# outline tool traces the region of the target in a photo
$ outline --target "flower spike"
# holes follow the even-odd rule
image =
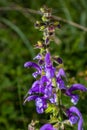
[[[43,32],[43,36],[41,40],[37,42],[36,46],[35,44],[35,49],[39,49],[41,51],[32,59],[36,61],[36,63],[31,61],[26,62],[24,65],[25,68],[33,68],[37,70],[32,74],[34,78],[35,81],[33,83],[31,87],[28,91],[27,95],[24,100],[24,103],[28,102],[33,101],[35,102],[36,110],[37,113],[40,114],[44,113],[48,114],[47,117],[49,117],[49,120],[44,120],[44,124],[41,128],[40,126],[40,130],[65,130],[66,128],[65,124],[70,125],[68,126],[73,126],[74,124],[78,124],[78,130],[83,130],[83,119],[81,114],[78,108],[74,106],[69,107],[69,103],[66,107],[66,103],[64,106],[64,101],[61,100],[67,97],[61,98],[65,95],[69,97],[70,97],[72,103],[75,105],[78,103],[79,99],[79,95],[75,94],[74,91],[78,91],[87,92],[87,88],[83,85],[78,83],[76,84],[71,85],[71,87],[67,87],[70,85],[67,85],[67,76],[64,70],[63,65],[63,59],[58,56],[52,56],[50,52],[50,45],[52,40],[54,40],[55,36],[55,32],[56,28],[60,28],[60,25],[58,21],[54,20],[53,16],[52,15],[52,9],[48,8],[45,5],[44,7],[40,9],[42,16],[41,20],[40,21],[36,21],[35,26],[39,31]],[[43,123],[42,122],[40,122],[40,123],[38,126]],[[38,128],[34,128],[34,130],[36,129]]]

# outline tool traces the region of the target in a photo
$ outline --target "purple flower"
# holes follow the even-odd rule
[[[37,64],[33,62],[26,62],[24,65],[25,68],[31,68],[32,67],[36,69],[37,71],[32,74],[35,79],[41,72],[41,67]]]
[[[39,66],[40,65],[43,65],[44,63],[44,59],[43,61],[42,59],[38,61]]]
[[[87,91],[87,89],[84,85],[80,84],[74,84],[67,90],[72,93],[72,92],[76,90]]]
[[[52,94],[52,87],[51,83],[49,84],[45,87],[44,94],[45,99],[46,98],[50,98]]]
[[[40,84],[43,91],[42,91],[44,98],[48,100],[52,103],[56,103],[56,95],[57,94],[53,93],[53,89],[51,80],[46,77],[47,76],[42,76],[42,78],[40,80]]]
[[[55,74],[55,68],[51,66],[50,67],[46,67],[45,72],[46,70],[46,76],[49,78],[53,78]]]
[[[67,89],[64,82],[61,77],[58,77],[56,81],[57,83],[57,87],[62,90],[66,90]]]
[[[35,101],[36,109],[37,113],[41,114],[41,113],[45,112],[44,111],[47,107],[47,103],[45,98],[44,97],[40,97],[37,95],[30,95],[32,96],[28,96],[25,100],[24,103],[25,105],[26,101],[29,101],[34,100]]]
[[[36,109],[39,114],[44,112],[45,111],[43,110],[47,108],[47,104],[45,98],[43,97],[39,97],[35,99]]]
[[[52,95],[49,100],[50,100],[50,102],[54,104],[57,103],[57,95],[55,93],[53,94]]]
[[[83,130],[83,119],[81,114],[79,110],[74,106],[73,106],[69,108],[67,112],[69,120],[71,124],[75,124],[78,123],[78,130]]]
[[[46,87],[46,84],[50,82],[50,81],[45,75],[43,76],[42,76],[40,80],[40,84],[44,84]]]
[[[32,96],[28,96],[26,99],[25,97],[24,104],[28,101],[28,102],[32,100],[34,100],[39,96],[35,95],[30,95]]]
[[[77,123],[79,118],[77,116],[73,116],[73,115],[69,117],[69,120],[72,125]]]
[[[59,89],[64,90],[65,94],[71,98],[71,101],[75,106],[79,100],[79,96],[75,94],[73,94],[73,91],[79,90],[82,91],[87,91],[87,89],[84,85],[80,84],[74,84],[69,88],[66,87],[64,82],[62,78],[63,77],[67,78],[66,77],[65,71],[61,68],[60,68],[58,72],[58,74],[56,74],[57,80],[56,78],[57,82],[57,85]]]
[[[39,129],[42,130],[55,130],[57,129],[53,128],[54,127],[50,124],[46,124],[44,125]]]
[[[40,85],[40,81],[38,80],[34,82],[28,93],[31,94],[35,94],[35,93],[39,94],[44,92],[44,88]]]
[[[41,93],[45,95],[46,93],[45,92],[46,88],[49,88],[49,85],[47,85],[51,83],[50,82],[47,78],[46,76],[42,76],[41,79],[34,82],[28,93],[31,94],[36,94],[34,93],[39,94]],[[47,92],[47,94],[48,94],[48,93]]]
[[[32,67],[38,70],[39,72],[41,70],[40,66],[37,64],[33,62],[26,62],[24,65],[25,69],[26,68],[30,67],[28,68]]]
[[[63,68],[60,68],[57,74],[56,73],[56,77],[57,87],[62,90],[66,90],[67,89],[63,80],[62,77],[66,78],[66,76],[65,72]]]
[[[36,111],[39,113],[43,113],[44,111],[47,107],[47,102],[50,101],[51,103],[55,103],[56,101],[56,96],[52,91],[52,85],[51,80],[46,77],[47,76],[42,76],[41,79],[38,80],[34,82],[32,86],[29,90],[28,92],[29,96],[25,99],[24,103],[27,101],[35,100],[36,107]]]
[[[55,69],[52,65],[50,54],[49,51],[47,54],[46,52],[45,59],[45,68],[46,76],[49,78],[53,78],[55,74]]]
[[[79,96],[75,94],[71,94],[70,97],[71,97],[71,101],[75,106],[77,104],[79,100]]]
[[[84,85],[80,84],[73,84],[70,88],[66,90],[66,95],[71,97],[71,101],[76,105],[79,99],[79,96],[75,94],[73,94],[73,91],[78,90],[83,91],[87,91],[87,89]]]
[[[48,67],[52,66],[51,57],[49,51],[47,54],[46,52],[45,59],[45,63],[46,67]]]
[[[31,75],[35,78],[40,74],[37,70],[36,72],[35,72]]]
[[[66,75],[65,72],[63,68],[60,68],[58,72],[57,77],[65,77],[66,79]]]

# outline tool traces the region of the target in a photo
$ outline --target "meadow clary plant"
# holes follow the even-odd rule
[[[58,28],[60,28],[60,26],[59,22],[54,20],[51,13],[52,13],[52,10],[48,8],[45,7],[40,9],[42,16],[41,21],[36,21],[35,26],[38,29],[43,32],[43,35],[42,40],[38,41],[36,45],[35,44],[35,48],[39,49],[41,51],[32,59],[37,62],[27,61],[24,65],[24,67],[27,68],[34,68],[35,70],[35,72],[31,75],[33,76],[35,80],[28,92],[28,96],[25,98],[24,103],[34,100],[35,102],[36,110],[38,114],[46,113],[49,114],[49,120],[44,123],[39,129],[42,130],[67,130],[66,125],[70,126],[72,130],[72,127],[75,125],[73,124],[78,124],[78,130],[83,130],[83,119],[81,114],[79,110],[75,105],[77,104],[79,100],[79,96],[76,94],[74,94],[74,91],[78,90],[81,91],[87,91],[87,89],[84,85],[77,83],[70,86],[66,84],[66,74],[63,67],[63,63],[62,58],[56,56],[52,56],[50,52],[50,44],[52,40],[54,40],[55,33],[55,29]],[[70,97],[70,99],[73,105],[68,108],[67,109],[66,104],[62,103],[62,99],[63,95],[64,97],[66,96]],[[33,121],[33,123],[34,125],[32,127],[32,122],[29,126],[28,130],[34,130],[38,129],[34,126],[35,125]],[[40,120],[39,123],[41,124]]]

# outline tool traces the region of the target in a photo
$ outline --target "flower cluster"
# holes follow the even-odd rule
[[[38,62],[27,61],[24,65],[25,68],[34,68],[36,71],[31,75],[35,78],[35,82],[32,85],[28,92],[29,97],[26,97],[24,102],[34,100],[35,102],[37,114],[38,113],[40,114],[45,112],[48,110],[49,113],[51,113],[51,119],[48,121],[51,122],[44,125],[39,129],[42,130],[57,130],[60,128],[64,129],[66,127],[64,126],[68,121],[68,125],[72,125],[71,126],[77,123],[78,123],[78,130],[83,130],[83,119],[81,114],[77,107],[73,106],[76,105],[79,100],[79,96],[73,93],[77,90],[83,91],[87,91],[87,89],[84,85],[80,84],[74,84],[70,86],[66,85],[65,80],[66,82],[66,74],[62,66],[60,65],[64,63],[60,57],[52,57],[49,50],[49,45],[51,40],[53,40],[53,36],[55,35],[55,29],[60,27],[59,22],[57,22],[52,18],[51,13],[51,9],[48,9],[45,7],[40,9],[43,15],[41,21],[37,21],[35,25],[35,27],[39,29],[41,31],[43,31],[43,40],[38,42],[37,46],[35,47],[40,49],[40,53],[33,59],[37,61]],[[64,95],[70,97],[71,101],[74,105],[69,108],[66,108],[63,103],[62,105],[61,96],[63,96]],[[66,118],[63,119],[62,116],[63,114]],[[54,61],[55,62],[57,63],[55,67]],[[52,121],[54,125],[54,126],[51,125]],[[55,119],[55,121],[52,120]],[[50,107],[50,111],[49,109]],[[60,119],[61,117],[61,121]]]
[[[47,102],[48,102],[56,104],[57,100],[56,102],[56,98],[57,98],[55,93],[53,91],[53,84],[52,79],[54,78],[55,74],[55,69],[52,64],[50,57],[50,53],[46,53],[44,60],[44,63],[41,65],[39,65],[33,62],[27,62],[23,65],[26,67],[34,67],[37,71],[33,73],[34,78],[37,78],[38,75],[40,75],[40,78],[34,82],[31,88],[28,93],[28,94],[32,95],[30,96],[29,97],[25,99],[25,103],[26,101],[35,100],[36,108],[36,109],[38,113],[42,113],[45,111],[43,110],[47,108]]]

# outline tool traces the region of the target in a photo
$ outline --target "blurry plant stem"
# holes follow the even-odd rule
[[[20,6],[13,4],[13,6],[5,7],[0,7],[0,13],[4,11],[18,11],[23,13],[24,14],[32,13],[33,14],[37,14],[41,15],[40,11],[37,11],[32,9],[20,7]],[[65,23],[69,24],[73,26],[86,32],[87,32],[87,27],[85,27],[76,23],[72,21],[69,21],[58,16],[56,16],[52,15],[52,17],[56,20],[61,21]]]
[[[19,82],[19,80],[17,86],[18,91],[18,95],[19,101],[20,109],[22,116],[23,120],[24,130],[26,130],[26,124],[24,118],[24,114],[22,104],[21,94],[21,90]]]
[[[61,90],[57,87],[56,78],[53,80],[55,81],[55,85],[57,97],[57,104],[56,104],[58,108],[58,117],[60,121],[62,118],[61,107],[62,109],[62,101],[61,100],[62,96],[61,98],[62,94],[61,96]],[[60,130],[60,129],[59,128],[59,130]]]

